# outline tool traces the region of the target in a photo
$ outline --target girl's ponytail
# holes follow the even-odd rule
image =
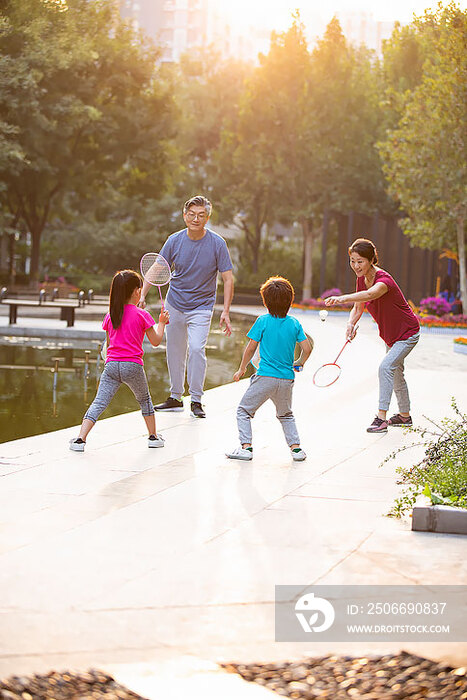
[[[109,308],[112,325],[115,330],[120,326],[122,319],[125,305],[129,300],[134,290],[142,286],[142,279],[138,273],[132,270],[124,270],[116,273],[113,278],[111,283]]]

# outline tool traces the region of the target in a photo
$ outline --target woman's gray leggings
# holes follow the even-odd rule
[[[379,367],[379,410],[386,411],[389,409],[391,397],[393,392],[396,394],[398,404],[399,412],[404,413],[409,413],[410,409],[410,402],[408,389],[404,375],[404,359],[411,352],[418,342],[421,334],[418,331],[416,334],[404,340],[397,341],[392,347],[386,346],[386,355]]]
[[[96,422],[101,414],[107,407],[120,386],[124,383],[131,389],[141,407],[142,415],[147,416],[154,414],[154,409],[149,390],[145,371],[143,366],[137,363],[131,362],[109,361],[106,364],[101,376],[97,394],[87,411],[84,418]]]

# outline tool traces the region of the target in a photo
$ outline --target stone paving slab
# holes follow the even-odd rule
[[[301,464],[292,462],[271,405],[262,406],[253,422],[255,457],[249,464],[226,459],[223,452],[236,444],[235,410],[247,381],[216,388],[205,395],[207,420],[192,419],[188,412],[156,416],[167,443],[163,450],[147,450],[142,419],[137,412],[100,421],[90,436],[85,454],[70,453],[66,446],[77,430],[73,428],[0,445],[0,676],[68,667],[121,666],[148,663],[147,673],[185,657],[244,662],[298,658],[305,654],[395,652],[401,644],[278,644],[274,642],[274,584],[417,583],[424,585],[466,583],[467,540],[460,536],[411,532],[409,522],[384,518],[396,494],[395,467],[405,459],[411,460],[409,451],[379,469],[380,462],[390,452],[411,440],[401,429],[384,435],[369,435],[364,430],[373,418],[377,395],[376,369],[385,350],[371,321],[363,319],[358,339],[342,355],[343,374],[335,386],[320,390],[312,384],[313,371],[343,346],[344,319],[332,317],[322,325],[317,316],[300,314],[300,320],[316,342],[311,361],[295,382],[294,409],[308,459]],[[418,347],[406,361],[416,423],[423,423],[423,412],[436,419],[449,414],[451,395],[466,401],[467,362],[451,351],[452,338],[423,335]],[[467,644],[416,643],[402,647],[461,666],[467,659]],[[176,678],[183,684],[183,663]]]

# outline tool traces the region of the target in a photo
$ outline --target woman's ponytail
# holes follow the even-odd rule
[[[116,329],[120,326],[122,319],[125,305],[129,300],[134,290],[142,286],[142,279],[138,273],[132,270],[124,270],[116,273],[113,278],[111,283],[109,307],[110,316],[113,328]]]

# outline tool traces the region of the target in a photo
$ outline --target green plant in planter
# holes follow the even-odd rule
[[[410,467],[399,466],[396,470],[400,477],[397,483],[404,486],[402,493],[395,501],[394,505],[388,515],[399,517],[411,509],[417,497],[422,494],[428,497],[433,505],[448,505],[467,509],[467,415],[460,411],[453,397],[451,403],[455,417],[442,419],[439,424],[428,418],[434,429],[412,427],[405,430],[420,435],[421,441],[403,447],[392,453],[382,462],[381,466],[405,450],[418,445],[425,445],[425,453],[421,461]],[[429,439],[425,440],[426,435]]]

